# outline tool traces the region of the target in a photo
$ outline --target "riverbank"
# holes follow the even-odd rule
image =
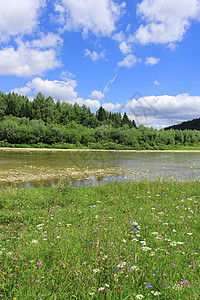
[[[200,220],[199,209],[200,182],[170,182],[156,180],[152,182],[113,183],[105,186],[72,188],[66,185],[55,188],[46,188],[0,191],[0,242],[1,286],[0,291],[1,299],[58,299],[147,299],[178,299],[185,300],[199,297],[199,224]]]
[[[97,149],[65,149],[47,148],[22,148],[0,147],[0,151],[19,151],[30,152],[35,151],[40,152],[38,151],[57,152],[99,152],[122,152],[143,153],[143,152],[150,153],[166,153],[180,152],[187,153],[191,153],[193,152],[200,153],[200,148],[198,151],[197,149],[191,150],[176,150],[178,149],[172,150],[115,150],[109,149],[111,150]]]

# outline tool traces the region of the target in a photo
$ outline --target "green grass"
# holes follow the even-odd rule
[[[57,188],[21,189],[1,190],[0,195],[0,299],[43,299],[111,299],[181,299],[199,298],[200,274],[199,244],[200,220],[199,208],[200,186],[200,181],[175,182],[155,180],[154,182],[113,183],[104,186],[72,188],[65,186]]]

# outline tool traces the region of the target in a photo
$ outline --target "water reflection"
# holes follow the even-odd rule
[[[158,177],[162,180],[164,178],[172,180],[200,180],[200,153],[181,153],[175,152],[171,153],[153,152],[148,153],[140,152],[93,152],[89,151],[85,152],[55,152],[51,151],[47,152],[36,152],[32,151],[28,152],[8,152],[0,151],[0,181],[2,178],[2,188],[15,185],[16,186],[16,183],[3,182],[5,172],[12,173],[12,170],[20,170],[23,175],[23,170],[31,169],[36,170],[40,168],[59,174],[60,170],[68,168],[78,168],[81,174],[81,170],[86,170],[113,168],[118,168],[125,173],[112,176],[95,176],[91,173],[85,178],[78,177],[74,179],[69,176],[61,178],[58,175],[58,178],[51,178],[51,176],[46,180],[41,179],[35,180],[25,180],[25,182],[17,185],[19,187],[52,186],[56,186],[62,181],[76,187],[89,185],[92,186],[109,183],[115,180],[120,181],[145,180],[143,179],[151,180]]]

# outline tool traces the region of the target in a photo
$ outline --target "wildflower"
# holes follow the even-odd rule
[[[155,291],[157,292],[151,291],[151,293],[155,296],[157,296],[161,294],[162,293]]]
[[[141,294],[137,295],[136,294],[136,299],[141,299],[145,297]]]
[[[136,228],[133,228],[134,232],[137,233],[138,232]]]
[[[182,286],[178,284],[176,284],[171,288],[178,291],[182,290]]]
[[[36,280],[35,283],[39,283],[39,280]]]
[[[152,288],[152,285],[147,285],[147,288],[150,288],[148,289]]]
[[[96,273],[100,272],[100,269],[94,269],[93,272]]]
[[[14,261],[19,260],[17,258],[13,258]]]
[[[100,287],[98,290],[98,292],[100,292],[106,288],[104,287]]]
[[[118,271],[115,267],[114,270],[115,272],[119,272]]]
[[[37,263],[37,266],[41,266],[41,263]]]
[[[10,277],[14,276],[14,274],[10,274]]]

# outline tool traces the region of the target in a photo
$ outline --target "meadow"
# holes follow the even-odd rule
[[[140,182],[122,183],[116,182],[102,186],[73,188],[66,184],[55,188],[33,188],[0,190],[0,299],[36,299],[40,300],[73,299],[172,299],[181,300],[193,298],[198,299],[200,292],[200,261],[199,257],[200,245],[200,216],[199,212],[200,182],[194,180],[181,182],[156,179],[151,182],[145,180]]]

